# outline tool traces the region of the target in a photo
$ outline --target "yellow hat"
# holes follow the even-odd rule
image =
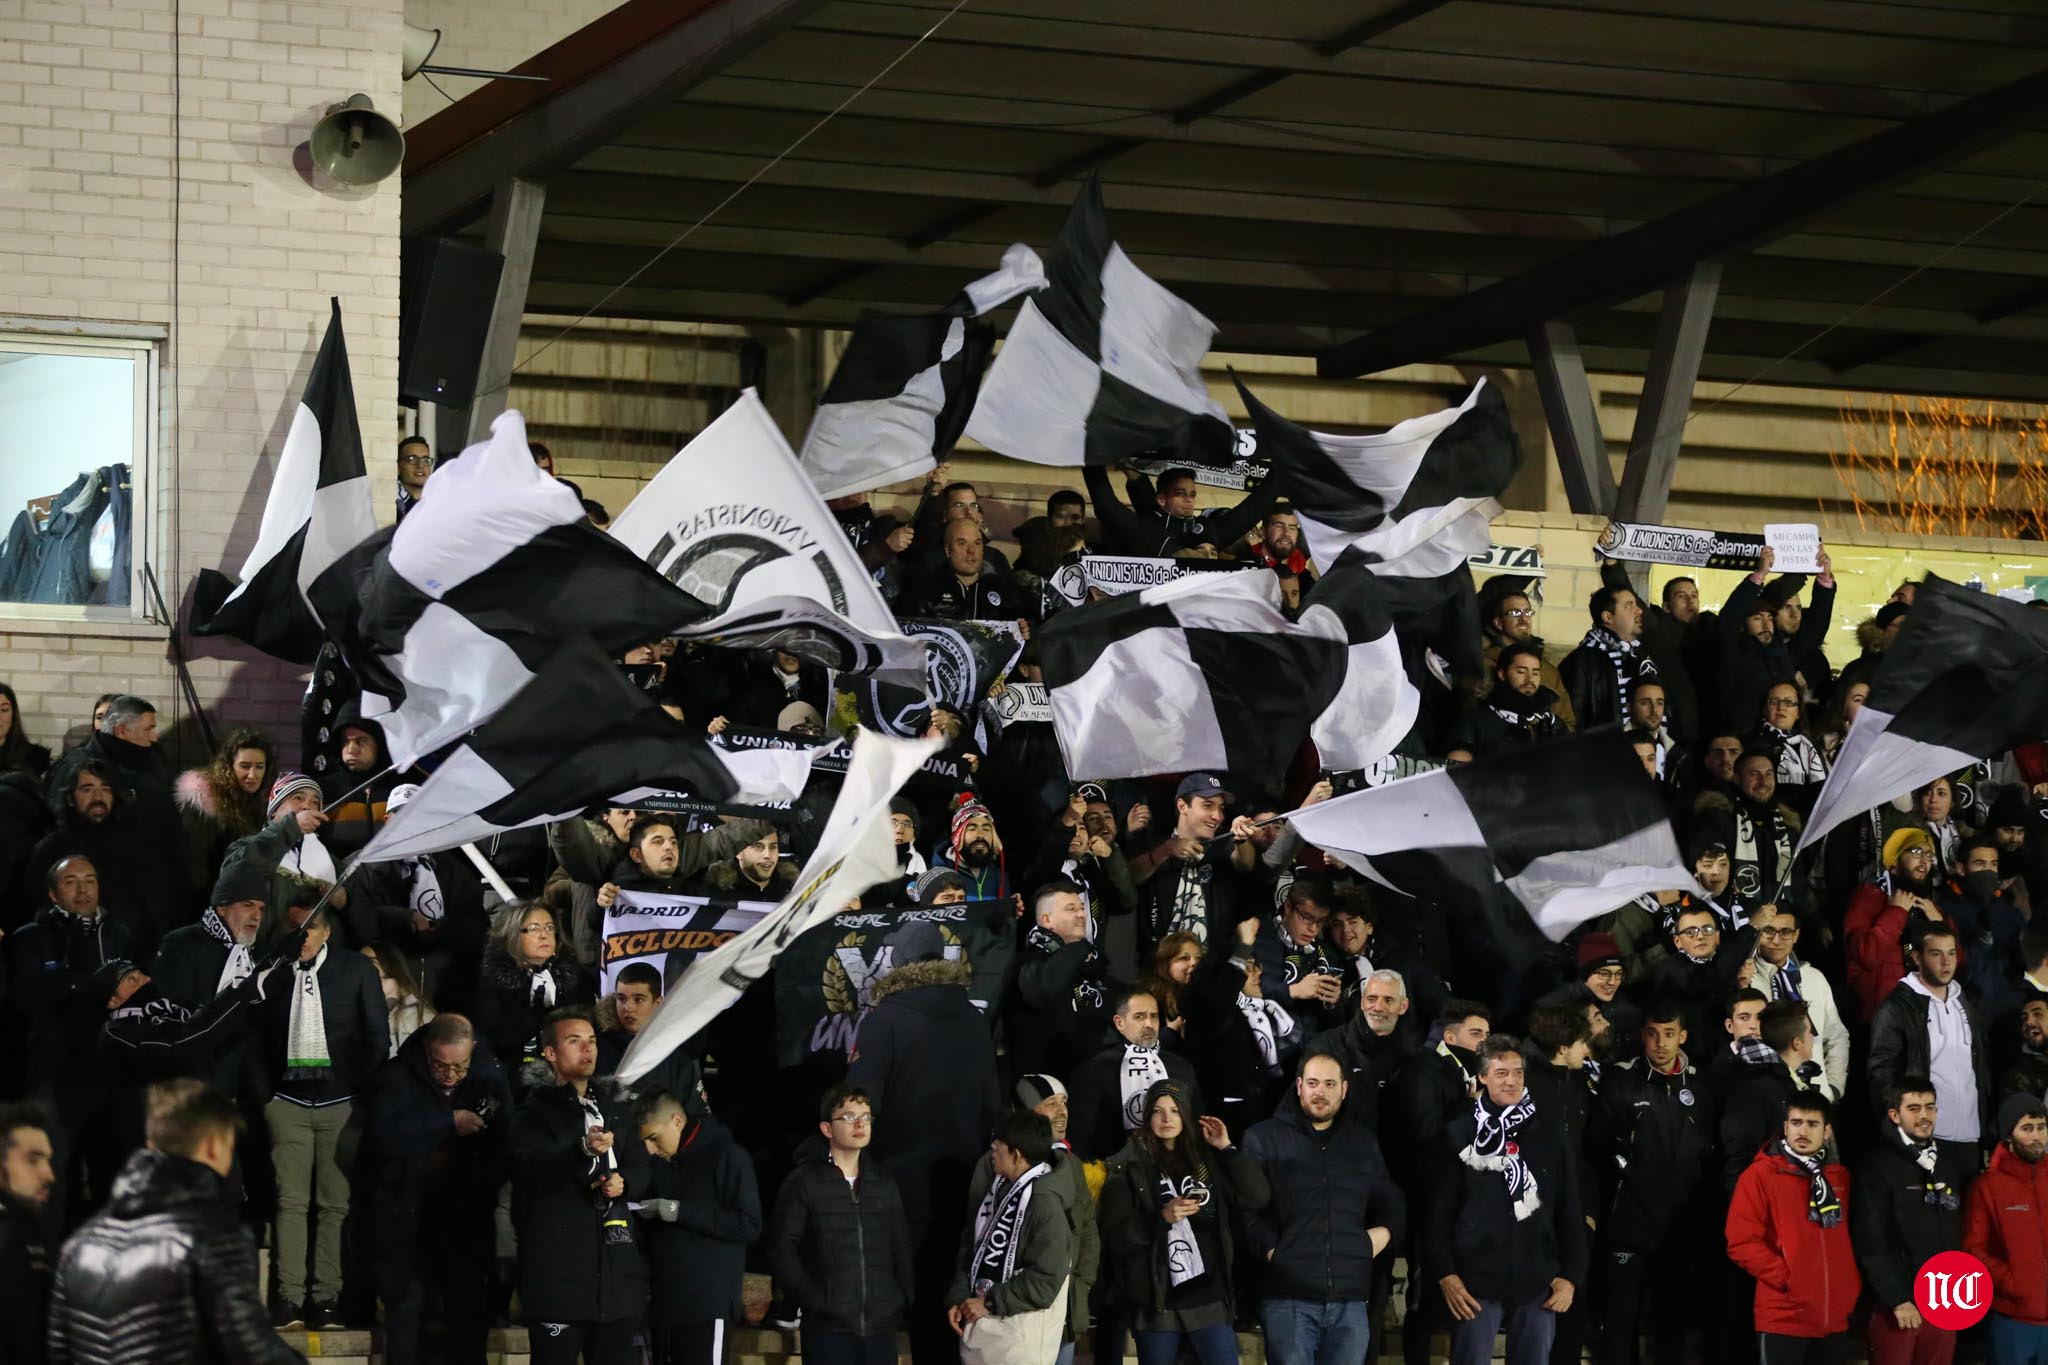
[[[1931,836],[1926,831],[1916,827],[1909,827],[1898,830],[1888,838],[1884,846],[1882,859],[1883,867],[1887,870],[1894,869],[1905,852],[1914,847],[1922,848],[1932,855],[1936,850]]]

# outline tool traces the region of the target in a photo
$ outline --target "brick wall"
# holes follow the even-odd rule
[[[438,64],[489,70],[509,70],[614,8],[617,0],[412,0],[404,6],[405,22],[422,27],[442,29],[443,36],[432,60]],[[404,86],[405,111],[408,124],[421,122],[450,103],[425,80],[417,77]],[[456,100],[484,83],[464,77],[435,76],[431,79]]]
[[[0,8],[0,316],[154,325],[165,329],[156,507],[154,565],[175,610],[199,567],[237,568],[254,539],[268,476],[326,320],[329,295],[342,300],[365,443],[387,451],[397,426],[398,179],[370,188],[315,187],[294,168],[294,152],[327,105],[360,90],[393,115],[399,110],[400,0],[359,0],[344,6],[253,0],[22,0]],[[50,743],[105,690],[133,690],[158,702],[164,721],[190,721],[174,687],[165,628],[0,620],[0,676],[19,688],[30,735]],[[194,640],[192,670],[202,702],[228,724],[255,722],[286,733],[302,686],[294,670],[235,647]],[[374,459],[380,514],[390,515],[390,463]]]

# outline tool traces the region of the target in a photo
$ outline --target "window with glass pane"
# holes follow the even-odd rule
[[[50,608],[130,608],[143,505],[138,496],[147,441],[150,350],[147,345],[43,343],[38,338],[0,334],[0,529],[0,612],[10,604]]]

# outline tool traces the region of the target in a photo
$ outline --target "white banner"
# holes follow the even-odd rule
[[[619,971],[632,962],[647,962],[661,972],[665,995],[698,956],[717,948],[755,924],[776,908],[774,902],[737,900],[727,897],[662,895],[653,893],[621,891],[604,914],[602,947],[600,955],[601,993],[608,995],[615,988]]]
[[[788,650],[842,672],[869,673],[917,686],[924,674],[924,649],[902,633],[875,583],[751,388],[677,454],[612,523],[610,533],[678,585],[712,607],[715,617],[678,634],[689,638]]]
[[[865,730],[856,735],[852,758],[837,801],[789,897],[755,924],[692,962],[622,1060],[618,1074],[628,1086],[692,1038],[768,972],[777,954],[807,929],[841,911],[878,884],[901,880],[889,814],[890,801],[941,745],[939,741],[890,739]]]

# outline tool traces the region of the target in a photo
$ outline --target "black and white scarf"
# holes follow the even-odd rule
[[[330,947],[324,944],[311,961],[293,963],[291,996],[287,1029],[286,1082],[306,1082],[322,1080],[332,1075],[332,1064],[318,974],[328,957]]]
[[[1615,673],[1617,710],[1614,717],[1598,718],[1581,718],[1581,726],[1595,725],[1609,719],[1627,719],[1629,686],[1637,678],[1658,676],[1656,665],[1638,641],[1625,642],[1605,627],[1596,625],[1583,637],[1582,646],[1596,649],[1608,657]]]
[[[1924,1143],[1917,1142],[1901,1129],[1897,1130],[1906,1152],[1923,1174],[1923,1203],[1954,1212],[1960,1205],[1959,1195],[1951,1186],[1937,1177],[1936,1172],[1939,1155],[1938,1143],[1932,1139]]]
[[[1123,1050],[1119,1071],[1120,1103],[1124,1130],[1136,1130],[1142,1122],[1145,1093],[1154,1084],[1169,1077],[1158,1045],[1146,1046],[1127,1043]]]
[[[1254,997],[1239,991],[1236,1004],[1251,1030],[1265,1068],[1271,1071],[1279,1066],[1279,1045],[1292,1037],[1297,1027],[1292,1015],[1276,1002],[1260,997]]]
[[[1804,786],[1821,784],[1826,780],[1828,766],[1819,749],[1812,740],[1799,732],[1782,730],[1765,720],[1760,726],[1759,733],[1777,753],[1776,776],[1780,785]]]
[[[1749,1036],[1734,1040],[1732,1048],[1739,1063],[1754,1065],[1782,1065],[1782,1058],[1758,1036]]]
[[[975,1239],[970,1271],[974,1295],[984,1297],[994,1287],[1009,1280],[1015,1272],[1023,1224],[1037,1181],[1051,1170],[1048,1163],[1036,1164],[1014,1181],[996,1177],[979,1205],[975,1218]]]
[[[1806,1174],[1809,1186],[1807,1215],[1810,1221],[1824,1228],[1833,1228],[1840,1223],[1843,1213],[1840,1202],[1826,1176],[1822,1157],[1807,1157],[1793,1151],[1779,1138],[1771,1144],[1771,1150],[1786,1157]]]
[[[1788,954],[1786,961],[1777,968],[1773,980],[1772,996],[1776,1000],[1804,1001],[1801,978],[1802,968],[1795,954]]]
[[[1097,953],[1092,943],[1085,957],[1082,975],[1077,978],[1070,992],[1070,1006],[1076,1012],[1100,1008],[1106,1004],[1106,996],[1098,978],[1099,973],[1093,970],[1097,961]],[[1035,922],[1026,933],[1026,946],[1031,950],[1049,957],[1070,946],[1056,934]]]
[[[233,935],[220,919],[215,908],[209,906],[199,922],[203,932],[228,948],[228,956],[216,985],[216,995],[223,993],[244,982],[254,971],[253,957],[250,948],[237,943]]]
[[[1524,1159],[1516,1136],[1536,1112],[1532,1095],[1526,1089],[1514,1104],[1500,1110],[1483,1091],[1476,1099],[1474,1113],[1476,1127],[1473,1141],[1459,1153],[1459,1160],[1470,1169],[1500,1172],[1505,1181],[1516,1221],[1523,1221],[1542,1206],[1537,1180]]]
[[[1774,806],[1765,812],[1769,827],[1769,843],[1761,848],[1758,841],[1757,820],[1746,801],[1739,799],[1733,802],[1734,845],[1731,851],[1731,890],[1736,897],[1753,904],[1774,899],[1791,867],[1792,841],[1789,826]],[[1762,856],[1764,848],[1768,848],[1771,860],[1768,869],[1763,865]]]
[[[430,922],[439,922],[444,916],[446,907],[438,875],[430,856],[400,861],[400,868],[408,889],[408,908]]]
[[[556,983],[551,969],[552,959],[549,964],[529,969],[529,1003],[544,1006],[551,1009],[557,1004]]]
[[[1166,1243],[1167,1265],[1171,1287],[1177,1287],[1205,1274],[1206,1267],[1194,1226],[1195,1217],[1188,1217],[1169,1224]],[[1198,1175],[1189,1177],[1178,1184],[1169,1176],[1161,1174],[1160,1181],[1163,1202],[1175,1198],[1194,1198],[1207,1207],[1210,1195],[1207,1183]]]

